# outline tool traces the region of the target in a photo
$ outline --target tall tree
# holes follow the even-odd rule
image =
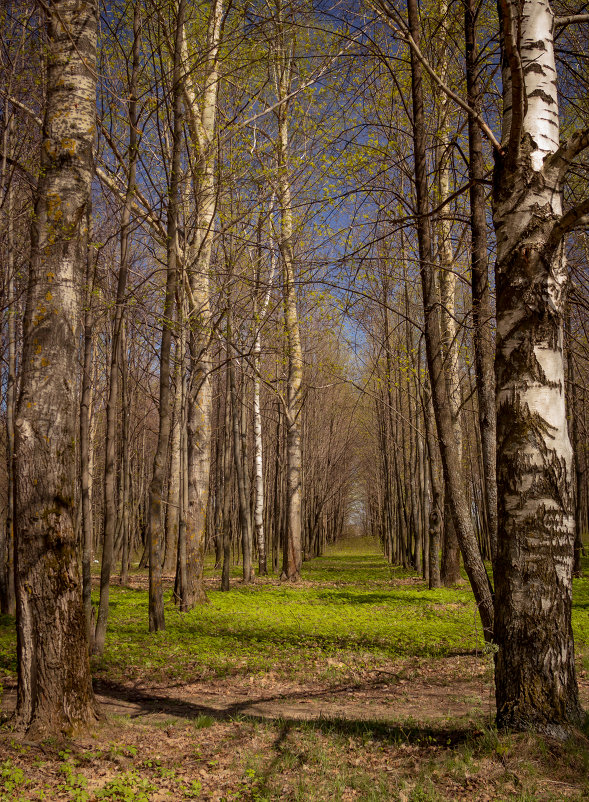
[[[161,551],[163,542],[162,499],[165,469],[171,426],[171,390],[170,385],[171,369],[172,321],[176,292],[179,248],[178,233],[180,200],[179,191],[181,168],[182,122],[183,117],[182,96],[182,40],[184,24],[185,0],[180,0],[176,11],[173,62],[172,103],[172,147],[167,216],[167,264],[160,353],[159,398],[159,424],[157,445],[154,457],[153,472],[149,492],[149,628],[151,632],[165,629],[163,600]]]
[[[498,519],[498,551],[495,569],[497,658],[496,665],[497,724],[516,729],[531,729],[559,736],[582,721],[575,672],[571,618],[574,528],[572,454],[567,428],[564,392],[563,330],[567,277],[562,237],[589,211],[589,200],[563,214],[562,199],[565,176],[574,158],[589,146],[589,128],[559,143],[559,103],[553,40],[553,14],[548,0],[526,0],[522,4],[503,0],[499,3],[502,50],[503,105],[501,151],[496,154],[493,197],[493,215],[496,234],[497,339],[496,374]]]
[[[468,106],[473,110],[468,114],[471,244],[471,266],[473,337],[479,422],[482,450],[482,460],[484,479],[485,514],[493,559],[496,553],[497,541],[496,429],[494,362],[494,356],[488,264],[487,227],[484,176],[484,163],[482,133],[476,118],[481,109],[480,57],[476,49],[477,19],[480,7],[475,0],[465,0],[465,59]]]
[[[187,397],[187,453],[188,486],[185,515],[186,525],[186,566],[185,583],[179,588],[180,608],[187,610],[206,600],[203,579],[206,515],[208,503],[211,451],[211,325],[210,268],[214,231],[214,220],[217,202],[216,147],[215,140],[219,83],[219,63],[224,14],[224,0],[214,0],[210,7],[205,47],[204,83],[201,94],[197,90],[194,73],[190,68],[188,43],[184,24],[181,31],[183,67],[182,87],[192,148],[190,161],[196,214],[195,234],[186,242],[185,261],[188,276],[190,328],[189,344],[190,372]]]
[[[47,77],[41,151],[41,164],[32,230],[32,248],[24,327],[24,350],[15,431],[16,478],[16,568],[18,687],[16,721],[18,728],[51,734],[89,723],[96,718],[96,707],[92,691],[84,611],[82,605],[75,526],[75,450],[78,383],[71,366],[76,364],[80,323],[80,291],[85,271],[88,234],[87,216],[94,165],[93,151],[96,126],[96,69],[97,4],[92,0],[55,0],[43,6],[47,24],[46,63]]]
[[[416,196],[418,221],[417,227],[425,326],[426,353],[439,441],[444,477],[454,524],[465,566],[479,608],[485,639],[491,640],[493,635],[493,602],[489,582],[478,546],[468,506],[459,457],[454,438],[453,421],[442,355],[441,329],[438,300],[432,264],[432,253],[426,168],[426,141],[422,67],[416,47],[411,47],[411,54],[414,150]],[[409,29],[413,42],[418,46],[420,39],[420,21],[417,0],[408,0]]]
[[[106,430],[104,480],[104,527],[100,587],[100,597],[93,648],[97,654],[103,654],[108,617],[110,577],[112,566],[117,515],[116,490],[117,417],[121,379],[121,365],[123,358],[123,338],[125,303],[130,260],[130,231],[132,207],[135,191],[138,152],[137,115],[137,91],[139,67],[141,22],[139,5],[135,5],[133,16],[133,37],[128,109],[129,125],[129,135],[127,185],[121,218],[120,241],[120,261],[117,284],[111,351],[109,383],[106,410]],[[124,488],[124,475],[121,483]]]
[[[280,227],[279,244],[283,273],[284,312],[287,346],[288,370],[285,413],[287,437],[287,535],[284,544],[282,576],[290,580],[299,580],[302,564],[301,475],[302,467],[300,418],[302,405],[303,360],[295,284],[293,234],[293,216],[289,170],[289,112],[288,96],[291,89],[291,77],[293,62],[293,44],[289,39],[282,0],[276,0],[276,39],[275,84],[279,105],[277,112],[278,122],[277,157],[277,186],[276,193],[280,215]]]

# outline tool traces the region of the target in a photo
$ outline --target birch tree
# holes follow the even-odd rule
[[[277,182],[276,194],[280,216],[279,246],[283,272],[284,316],[286,334],[288,367],[285,414],[287,430],[287,532],[284,544],[282,577],[294,581],[300,578],[302,560],[301,481],[301,443],[300,418],[302,403],[303,358],[300,333],[295,284],[293,237],[293,217],[289,168],[289,110],[288,97],[291,86],[291,75],[293,63],[292,43],[288,39],[284,17],[285,11],[280,0],[276,7],[276,54],[274,68],[274,77],[277,97],[280,104],[277,111],[278,132],[277,143]]]
[[[95,721],[96,709],[91,683],[85,620],[82,602],[74,519],[76,414],[78,386],[72,365],[76,364],[80,324],[80,290],[85,270],[88,239],[88,211],[94,160],[93,155],[96,126],[96,60],[97,4],[91,0],[57,0],[44,7],[47,26],[46,60],[47,86],[42,130],[41,163],[32,228],[31,262],[25,314],[21,385],[15,428],[16,479],[16,572],[18,683],[16,723],[19,728],[50,735]]]
[[[571,617],[574,528],[572,454],[567,427],[564,392],[563,330],[567,279],[563,238],[589,211],[589,200],[563,213],[563,190],[566,173],[575,158],[589,146],[589,127],[560,142],[559,103],[553,40],[554,16],[548,0],[526,0],[520,5],[508,0],[499,3],[502,47],[503,113],[500,151],[496,155],[493,197],[493,217],[496,234],[497,338],[496,373],[497,430],[498,550],[495,568],[496,596],[496,692],[498,724],[515,729],[532,729],[560,737],[582,720],[575,673]]]
[[[204,81],[201,93],[197,89],[194,73],[190,68],[190,51],[185,24],[181,27],[183,68],[182,89],[192,149],[190,159],[196,215],[194,234],[185,245],[185,261],[190,292],[188,293],[190,322],[189,348],[190,370],[187,399],[188,489],[186,503],[186,573],[184,586],[179,587],[180,608],[187,610],[206,600],[202,579],[204,556],[206,513],[208,501],[211,448],[211,330],[210,265],[214,232],[214,219],[217,202],[216,150],[215,141],[219,79],[219,63],[224,13],[223,0],[215,0],[210,8],[205,47]]]

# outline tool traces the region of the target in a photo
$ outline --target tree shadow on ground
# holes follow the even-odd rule
[[[154,714],[162,714],[194,721],[203,716],[208,716],[218,721],[228,721],[237,719],[268,723],[277,723],[283,733],[292,728],[307,728],[340,735],[365,737],[393,744],[406,743],[422,745],[453,746],[464,742],[476,734],[472,724],[432,724],[418,725],[412,720],[401,722],[374,719],[319,715],[307,718],[290,717],[279,714],[275,716],[255,712],[251,710],[256,704],[306,698],[310,699],[346,693],[350,691],[365,689],[370,683],[351,684],[314,692],[291,692],[233,702],[222,709],[208,705],[162,695],[138,688],[131,688],[111,681],[99,680],[94,682],[95,692],[108,699],[133,704],[138,710],[128,715],[132,719]]]

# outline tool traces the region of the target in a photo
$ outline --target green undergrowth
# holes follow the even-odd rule
[[[65,799],[76,802],[202,799],[218,802],[329,802],[355,799],[361,802],[554,802],[589,799],[589,741],[579,735],[563,745],[538,736],[499,733],[474,704],[467,716],[428,717],[427,692],[418,713],[400,711],[394,704],[412,696],[411,680],[386,679],[395,659],[414,658],[424,675],[447,697],[465,692],[453,684],[460,674],[435,675],[442,663],[457,663],[463,673],[481,661],[437,659],[483,650],[473,599],[467,585],[430,592],[415,573],[389,567],[371,541],[355,540],[332,547],[324,557],[305,563],[301,584],[260,581],[251,586],[233,584],[230,593],[210,590],[209,603],[184,615],[177,612],[166,593],[166,631],[152,635],[147,632],[147,591],[113,585],[106,651],[93,665],[96,677],[114,682],[137,679],[169,686],[208,677],[222,695],[223,676],[235,676],[234,690],[243,676],[273,673],[273,679],[292,681],[312,698],[306,683],[333,681],[382,669],[391,697],[388,716],[370,719],[360,692],[344,714],[298,720],[287,705],[271,722],[256,715],[219,715],[187,707],[176,712],[145,709],[141,715],[113,713],[91,733],[65,747],[51,738],[40,748],[0,730],[0,802]],[[584,560],[585,576],[574,581],[573,625],[578,654],[589,656],[589,559]],[[0,657],[5,676],[15,672],[14,621],[0,618]],[[208,564],[208,579],[219,574]],[[282,688],[269,682],[278,698]]]
[[[113,587],[109,631],[104,656],[95,668],[128,677],[131,671],[150,672],[152,676],[188,680],[204,676],[274,671],[284,678],[295,679],[345,673],[347,669],[370,669],[399,656],[437,657],[482,646],[471,593],[464,588],[429,591],[418,578],[401,585],[395,581],[404,578],[402,572],[392,570],[371,544],[364,542],[331,550],[328,555],[305,564],[302,586],[269,584],[235,585],[229,593],[209,591],[209,603],[187,613],[178,613],[166,594],[166,631],[151,636],[146,630],[147,600],[145,591]]]
[[[589,742],[572,739],[563,744],[532,735],[499,734],[492,728],[427,728],[385,725],[381,722],[326,719],[304,722],[278,718],[272,722],[240,718],[214,723],[204,732],[183,720],[166,722],[167,750],[154,734],[155,722],[122,720],[103,724],[95,734],[66,748],[48,740],[39,748],[29,743],[22,745],[13,739],[0,743],[0,802],[17,802],[64,799],[73,802],[97,802],[101,800],[140,802],[198,799],[213,802],[336,802],[503,802],[571,802],[589,799]],[[118,742],[105,745],[102,729],[116,725]]]
[[[331,547],[325,556],[305,563],[301,585],[258,582],[250,586],[235,583],[229,593],[209,590],[209,603],[186,613],[179,613],[166,592],[166,631],[155,634],[148,634],[147,590],[112,586],[107,643],[103,657],[94,661],[94,671],[113,680],[147,675],[155,681],[168,679],[188,681],[213,676],[273,672],[287,679],[336,677],[349,671],[373,670],[397,657],[444,657],[451,654],[483,649],[480,625],[469,586],[430,591],[417,575],[389,566],[371,541],[353,540]],[[585,576],[574,581],[573,627],[578,651],[586,654],[589,641],[589,558],[585,558]],[[0,668],[7,676],[16,671],[14,621],[7,616],[0,618]],[[208,567],[209,578],[219,573]]]

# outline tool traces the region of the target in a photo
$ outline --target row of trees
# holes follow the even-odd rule
[[[584,429],[583,285],[567,313],[564,237],[585,224],[583,157],[589,134],[575,128],[586,104],[582,70],[569,64],[584,17],[556,21],[565,59],[556,69],[552,11],[544,0],[500,4],[499,22],[485,5],[398,7],[389,2],[321,9],[277,1],[269,6],[171,3],[108,6],[99,17],[95,3],[56,0],[40,10],[19,3],[6,7],[3,67],[2,237],[6,299],[6,519],[2,600],[5,611],[16,607],[19,657],[18,723],[28,729],[60,728],[95,716],[87,652],[105,647],[110,577],[118,565],[123,583],[134,555],[149,567],[149,627],[164,628],[163,575],[175,572],[174,598],[182,611],[204,601],[204,551],[214,552],[227,590],[231,558],[240,555],[245,583],[271,568],[290,580],[299,579],[303,557],[316,555],[359,511],[391,560],[421,569],[432,587],[459,579],[461,553],[480,611],[484,637],[498,644],[496,680],[499,724],[559,733],[580,722],[570,619],[574,540],[588,513],[583,449],[572,459],[565,410],[564,322],[568,314],[570,413],[577,443]],[[100,600],[95,622],[91,604],[91,564],[101,557]],[[489,258],[496,260],[496,369]],[[566,137],[560,143],[557,76],[567,92],[563,115]],[[498,34],[502,53],[500,81],[494,49],[482,43]],[[582,264],[583,238],[574,234],[572,260]],[[494,253],[487,228],[490,210],[496,234]],[[493,563],[494,591],[483,560]]]

